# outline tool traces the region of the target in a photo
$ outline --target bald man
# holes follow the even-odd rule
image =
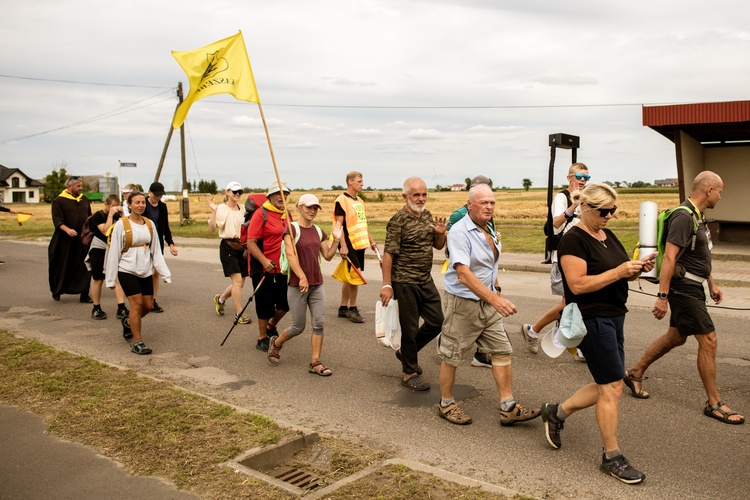
[[[717,174],[705,170],[695,178],[691,194],[682,204],[691,211],[677,210],[669,217],[665,251],[659,277],[659,291],[653,310],[654,316],[661,321],[671,307],[669,327],[666,333],[651,343],[638,362],[626,374],[625,382],[634,397],[644,400],[650,396],[642,387],[645,372],[651,364],[675,348],[686,343],[688,337],[693,336],[698,344],[697,366],[708,400],[704,408],[705,415],[725,423],[737,425],[744,423],[745,417],[733,411],[721,400],[716,380],[716,361],[717,335],[711,318],[707,311],[704,285],[707,281],[711,297],[717,305],[722,301],[722,292],[717,286],[711,274],[711,240],[704,211],[715,207],[721,198],[724,183]]]
[[[418,352],[436,337],[441,331],[443,320],[440,295],[431,276],[433,249],[443,249],[446,241],[446,218],[434,217],[425,209],[428,195],[425,181],[415,176],[404,181],[402,194],[406,205],[388,221],[382,269],[383,282],[380,297],[384,306],[394,297],[399,303],[399,319],[402,333],[400,350],[395,353],[402,364],[403,374],[401,385],[415,391],[429,390],[430,384],[421,378],[422,370],[418,363]],[[420,317],[425,321],[419,326]]]

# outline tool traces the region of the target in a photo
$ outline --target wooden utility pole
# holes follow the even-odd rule
[[[182,224],[190,218],[188,190],[189,192],[189,184],[187,179],[186,168],[185,140],[184,135],[184,122],[180,129],[181,157],[182,183],[182,198],[180,206],[180,219]],[[170,123],[169,129],[154,181],[155,183],[159,180],[174,129]],[[177,90],[178,100],[177,109],[184,101],[182,83],[178,81]]]

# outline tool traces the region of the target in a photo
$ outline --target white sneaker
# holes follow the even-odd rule
[[[538,353],[539,339],[531,336],[530,334],[531,326],[530,324],[524,324],[521,329],[523,335],[525,340],[526,345],[530,352],[536,354]]]

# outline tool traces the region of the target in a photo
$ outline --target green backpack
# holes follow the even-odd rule
[[[679,206],[662,211],[657,218],[657,249],[658,253],[655,266],[656,274],[656,278],[644,278],[653,283],[659,283],[659,278],[666,245],[666,240],[668,232],[668,223],[669,219],[673,213],[679,210],[683,210],[688,211],[691,215],[693,223],[693,228],[691,242],[691,251],[695,250],[698,228],[698,222],[694,211],[688,207],[680,204]],[[683,247],[676,257],[675,262],[680,258],[688,247]]]
[[[280,272],[289,277],[291,270],[286,254],[286,250],[285,239],[282,239],[281,252],[279,260],[280,266]],[[300,227],[298,222],[292,222],[291,225],[295,229],[294,234],[294,244],[296,247],[301,235]],[[313,224],[318,234],[319,240],[322,240],[323,235],[321,229],[317,225]],[[322,262],[320,252],[318,252],[318,261],[320,265]]]

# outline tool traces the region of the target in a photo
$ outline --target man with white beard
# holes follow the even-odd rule
[[[383,285],[380,295],[383,305],[387,305],[392,298],[398,300],[401,331],[401,349],[396,351],[396,357],[401,361],[403,370],[402,385],[416,391],[429,390],[430,384],[421,378],[422,370],[418,363],[418,352],[437,336],[441,331],[443,320],[440,296],[432,278],[433,248],[442,249],[446,242],[446,219],[432,216],[425,208],[428,194],[425,182],[421,178],[411,177],[404,182],[402,196],[407,204],[388,221],[382,269]],[[419,327],[420,316],[425,322]]]

